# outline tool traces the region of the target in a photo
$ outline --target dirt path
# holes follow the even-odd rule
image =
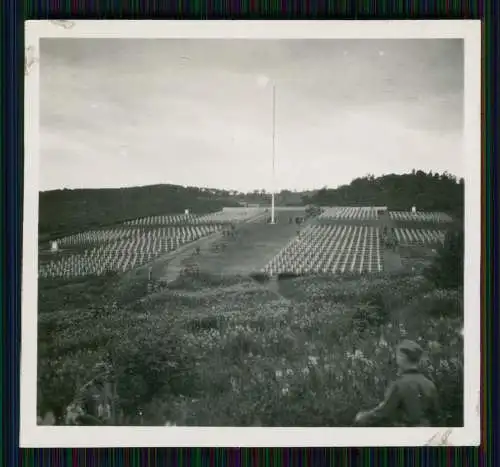
[[[183,260],[190,258],[198,247],[202,251],[210,248],[216,241],[222,237],[222,232],[217,232],[206,237],[201,238],[182,247],[175,251],[178,253],[166,262],[163,262],[163,267],[160,267],[153,276],[154,279],[164,280],[168,283],[175,281],[178,277],[181,269]]]
[[[210,248],[213,243],[222,237],[222,232],[218,231],[210,235],[188,243],[173,251],[167,253],[146,264],[127,272],[124,276],[125,281],[129,277],[144,278],[148,278],[150,273],[152,279],[170,282],[176,279],[180,272],[182,260],[191,256],[198,246],[202,250]],[[243,224],[258,222],[269,213],[261,213],[243,222]],[[238,224],[235,228],[238,229]]]
[[[382,240],[381,245],[384,271],[391,272],[400,271],[403,267],[401,256],[399,252],[398,247],[394,248],[388,247],[384,245]],[[396,223],[391,219],[388,213],[387,213],[379,218],[379,222],[380,232],[382,232],[385,226],[389,234],[389,239],[392,239],[391,229],[397,227]]]

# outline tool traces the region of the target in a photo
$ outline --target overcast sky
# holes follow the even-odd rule
[[[371,173],[375,174],[407,172],[413,169],[447,171],[463,177],[463,44],[461,40],[209,40],[41,39],[40,113],[41,171],[40,189],[117,187],[167,183],[242,190],[272,189],[272,81],[276,82],[276,189],[308,189],[349,183],[353,178]],[[264,76],[270,79],[266,86]]]

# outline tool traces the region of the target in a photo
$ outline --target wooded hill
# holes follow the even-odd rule
[[[447,213],[456,219],[462,219],[464,206],[464,181],[449,174],[427,173],[420,171],[414,171],[409,174],[390,174],[379,177],[368,176],[355,179],[348,185],[341,186],[335,189],[322,188],[312,196],[303,196],[303,203],[321,206],[387,206],[389,210],[398,210],[409,211],[413,205],[420,211],[438,211]]]
[[[65,235],[88,229],[111,225],[135,218],[166,214],[183,214],[185,209],[189,209],[193,213],[205,213],[217,211],[226,206],[239,206],[237,202],[229,197],[196,188],[173,185],[153,185],[151,186],[112,189],[69,189],[41,192],[39,198],[39,234],[42,241],[58,236]]]

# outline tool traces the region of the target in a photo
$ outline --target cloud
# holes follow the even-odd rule
[[[393,172],[422,168],[462,174],[463,76],[463,52],[461,41],[394,40],[389,41],[240,41],[43,39],[41,50],[41,188],[123,186],[157,183],[171,183],[243,189],[270,188],[272,92],[268,82],[276,82],[277,161],[280,188],[308,188],[341,184],[366,173]]]

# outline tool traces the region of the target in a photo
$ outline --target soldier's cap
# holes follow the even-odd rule
[[[404,340],[398,345],[397,349],[402,353],[412,362],[419,362],[423,354],[423,350],[419,344],[414,341],[410,340]]]

